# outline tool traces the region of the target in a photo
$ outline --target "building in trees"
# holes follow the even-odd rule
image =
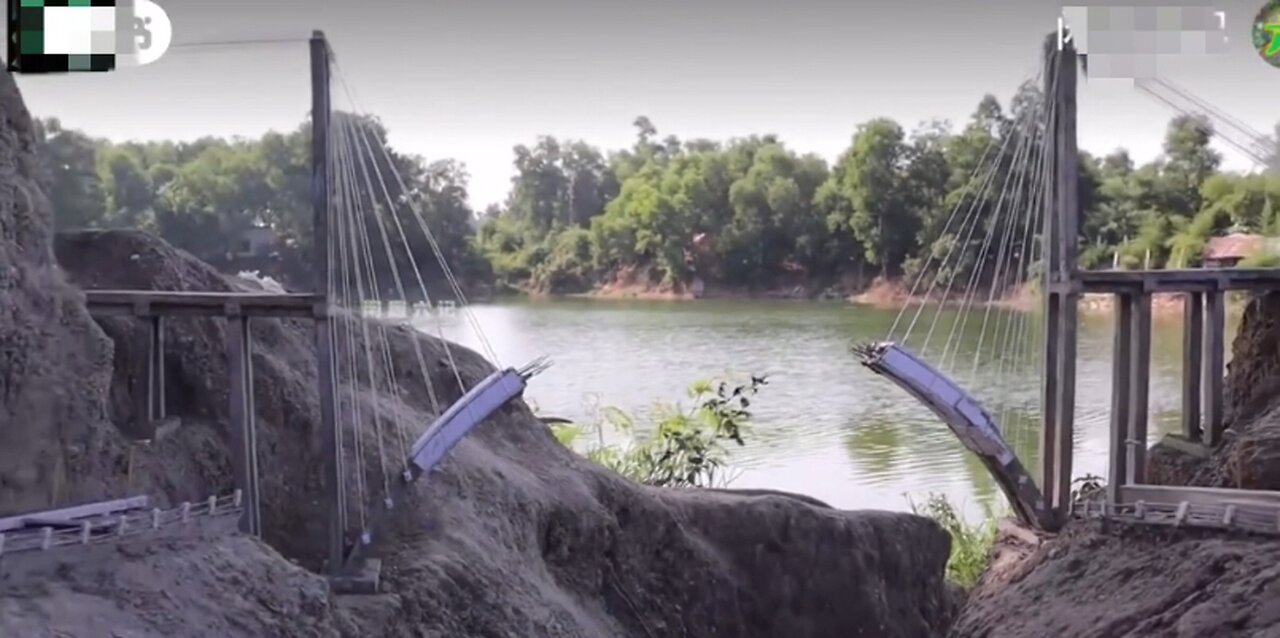
[[[231,257],[238,259],[264,257],[270,254],[275,248],[277,241],[277,235],[271,228],[264,226],[257,226],[241,230],[231,250]]]
[[[1259,235],[1240,233],[1233,233],[1228,235],[1212,238],[1207,242],[1202,260],[1204,267],[1209,268],[1230,268],[1262,251],[1275,252],[1280,248],[1280,242],[1275,238],[1269,238]]]

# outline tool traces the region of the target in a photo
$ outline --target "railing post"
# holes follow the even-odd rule
[[[239,308],[229,308],[227,320],[227,351],[230,381],[230,431],[232,442],[232,458],[237,480],[237,488],[244,492],[245,505],[240,518],[240,530],[245,534],[256,535],[261,534],[258,508],[259,482],[256,441],[256,422],[253,398],[252,373],[252,349],[248,317],[239,313]]]
[[[1205,352],[1202,384],[1204,417],[1203,426],[1204,442],[1210,446],[1216,446],[1221,443],[1224,426],[1225,331],[1225,292],[1220,288],[1205,294],[1204,347]]]
[[[1128,449],[1131,401],[1130,390],[1133,351],[1130,346],[1134,321],[1134,300],[1131,294],[1123,293],[1115,296],[1115,319],[1112,376],[1112,398],[1109,453],[1108,500],[1113,503],[1121,503],[1121,488],[1129,478],[1129,453]]]
[[[1202,293],[1191,292],[1184,295],[1184,327],[1182,374],[1183,379],[1181,432],[1183,437],[1191,442],[1202,442],[1201,407],[1201,383],[1204,367],[1204,297]]]
[[[1141,484],[1146,482],[1146,467],[1149,409],[1149,401],[1152,325],[1152,295],[1144,291],[1134,296],[1132,303],[1129,355],[1130,380],[1128,386],[1130,402],[1128,417],[1129,423],[1127,435],[1129,443],[1125,452],[1129,455],[1127,484]]]
[[[150,317],[149,327],[148,368],[148,416],[153,422],[166,418],[166,398],[164,364],[165,321],[163,316],[157,314]]]

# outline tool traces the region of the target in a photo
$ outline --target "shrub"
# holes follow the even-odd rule
[[[726,381],[697,381],[687,391],[694,404],[689,409],[676,404],[658,404],[647,416],[648,428],[637,427],[637,417],[617,408],[609,407],[601,410],[595,423],[586,427],[576,424],[558,424],[551,427],[560,443],[571,446],[593,431],[598,442],[584,451],[586,457],[639,483],[667,487],[725,487],[735,478],[728,468],[728,443],[744,445],[743,433],[749,427],[751,399],[768,380],[764,377],[752,376],[749,382],[736,384]],[[628,440],[623,444],[604,444],[605,430],[625,435]]]
[[[951,552],[946,568],[947,579],[967,589],[975,585],[985,569],[996,537],[996,529],[999,516],[990,506],[984,505],[982,521],[976,524],[968,522],[960,515],[960,511],[945,495],[930,494],[922,506],[910,501],[911,510],[915,513],[932,519],[948,532],[952,539]]]

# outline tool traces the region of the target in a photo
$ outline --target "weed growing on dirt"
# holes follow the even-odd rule
[[[960,514],[960,510],[943,494],[930,494],[922,505],[909,500],[913,513],[933,519],[952,537],[951,553],[946,568],[947,579],[967,589],[973,587],[981,576],[987,565],[991,549],[995,542],[997,525],[1000,515],[989,506],[984,504],[982,521],[975,523],[968,522]]]
[[[687,389],[692,405],[686,409],[679,404],[658,404],[647,414],[639,418],[618,408],[608,407],[600,410],[595,423],[588,426],[576,424],[552,424],[552,429],[560,443],[571,447],[585,436],[594,434],[597,442],[583,451],[586,457],[640,483],[665,487],[725,487],[736,477],[728,468],[728,444],[744,445],[743,435],[751,420],[751,399],[767,381],[766,377],[753,375],[748,383],[708,380],[695,382]],[[605,431],[626,436],[624,444],[604,444]]]

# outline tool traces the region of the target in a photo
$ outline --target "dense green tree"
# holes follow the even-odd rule
[[[103,221],[101,211],[104,199],[102,179],[97,170],[97,153],[101,143],[78,131],[64,129],[57,119],[37,121],[36,128],[46,171],[44,178],[45,191],[49,194],[57,226],[65,228],[82,228],[95,226]]]
[[[170,242],[217,266],[232,269],[247,267],[301,286],[313,285],[308,268],[313,216],[309,122],[288,133],[270,132],[255,140],[204,138],[189,143],[161,142],[112,144],[63,127],[56,119],[38,122],[38,132],[48,187],[58,228],[140,228],[156,232]],[[474,283],[490,279],[489,264],[476,253],[472,240],[476,218],[468,203],[466,168],[451,160],[432,162],[399,153],[387,146],[385,129],[375,119],[335,113],[336,130],[330,141],[335,149],[333,184],[349,183],[351,193],[337,196],[365,211],[363,233],[368,236],[373,272],[380,284],[401,274],[408,295],[419,289],[411,267],[418,266],[430,284],[441,284],[445,276],[422,227],[430,228],[443,259],[460,279]],[[245,232],[259,227],[271,230],[277,239],[271,255],[248,260],[237,256]],[[414,211],[421,211],[425,224],[416,224]]]
[[[958,131],[941,120],[920,124],[909,134],[891,118],[877,118],[859,125],[835,163],[793,151],[773,134],[724,140],[678,139],[642,115],[632,122],[636,136],[628,148],[604,150],[578,140],[544,136],[513,148],[514,175],[507,200],[478,214],[469,205],[467,168],[449,159],[430,161],[394,150],[378,119],[337,112],[331,141],[338,169],[331,177],[343,216],[334,220],[344,237],[366,240],[365,281],[377,280],[382,295],[419,295],[419,282],[438,295],[448,281],[440,260],[462,281],[553,292],[585,291],[597,285],[627,281],[678,288],[699,280],[740,288],[806,285],[822,288],[850,276],[865,282],[871,276],[1002,286],[1018,285],[1037,272],[1039,222],[1047,204],[1045,160],[1049,152],[1038,84],[1021,85],[1006,106],[988,94]],[[305,277],[306,256],[312,251],[310,124],[251,140],[204,138],[191,142],[109,143],[47,120],[37,124],[47,184],[59,227],[144,227],[222,268],[242,267],[232,253],[248,229],[267,228],[277,237],[271,259],[253,266],[288,280]],[[1222,171],[1207,121],[1183,115],[1169,122],[1162,156],[1138,166],[1122,148],[1101,157],[1080,153],[1081,263],[1088,268],[1194,266],[1211,237],[1229,232],[1280,234],[1280,177],[1277,172],[1242,174]]]

